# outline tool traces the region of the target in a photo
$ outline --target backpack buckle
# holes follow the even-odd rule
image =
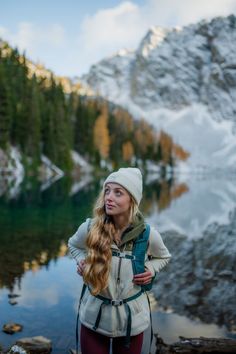
[[[129,259],[134,260],[136,259],[135,255],[130,255],[124,252],[119,252],[119,257],[121,258],[125,258]]]
[[[123,304],[123,300],[111,300],[111,305],[114,306],[119,306]]]
[[[123,252],[119,252],[119,257],[122,258],[126,258],[126,254]]]

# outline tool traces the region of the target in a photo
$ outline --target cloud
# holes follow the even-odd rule
[[[30,23],[20,23],[19,27],[18,32],[10,34],[10,41],[17,43],[19,49],[22,50],[32,51],[35,45],[36,47],[37,45],[38,39],[38,35],[34,29],[32,24]]]
[[[170,26],[174,26],[178,25],[182,26],[197,22],[203,19],[209,19],[218,16],[226,16],[232,13],[236,13],[236,0],[216,0],[212,1],[200,0],[149,0],[144,7],[146,13],[146,17],[149,18],[149,21],[155,21],[155,25]]]
[[[49,26],[42,28],[35,25],[29,22],[20,22],[15,32],[11,32],[6,28],[0,26],[0,35],[2,39],[8,41],[10,45],[17,46],[20,51],[26,51],[26,54],[33,58],[38,57],[43,54],[44,51],[56,49],[61,48],[65,45],[66,41],[65,35],[65,31],[63,27],[57,24],[53,24]]]
[[[156,25],[167,27],[181,26],[217,16],[224,16],[228,15],[232,12],[236,12],[236,0],[215,0],[210,2],[205,0],[148,0],[141,7],[129,1],[123,2],[115,7],[98,11],[94,14],[85,17],[80,28],[80,32],[78,36],[77,45],[80,52],[80,71],[88,70],[88,66],[98,61],[107,56],[109,56],[120,49],[125,48],[135,49],[144,35],[151,26]]]
[[[212,1],[200,0],[145,0],[142,5],[138,5],[131,1],[122,1],[115,7],[104,9],[100,9],[93,14],[84,17],[77,32],[72,35],[68,36],[70,28],[60,24],[52,24],[45,26],[41,26],[28,22],[22,22],[18,24],[17,30],[13,32],[4,27],[0,27],[0,36],[14,46],[18,46],[21,51],[25,50],[27,56],[33,60],[43,62],[45,66],[54,70],[56,74],[65,75],[80,75],[88,71],[90,66],[105,57],[110,56],[122,48],[136,49],[140,41],[151,26],[157,26],[170,27],[187,25],[198,21],[204,18],[208,19],[217,16],[226,16],[232,13],[236,13],[236,0],[216,0]],[[71,21],[74,21],[73,16]]]
[[[0,26],[0,38],[4,39],[7,35],[8,34],[8,30],[4,27]]]
[[[131,2],[124,2],[116,7],[99,11],[91,16],[86,16],[82,22],[77,42],[78,47],[82,49],[81,51],[84,62],[95,62],[121,48],[126,47],[132,47],[136,46],[143,35],[146,27],[141,18],[140,13],[140,8]]]
[[[98,11],[95,15],[91,16],[87,16],[82,23],[81,28],[81,32],[79,40],[83,42],[83,44],[89,48],[91,47],[91,40],[94,47],[100,46],[105,47],[109,46],[113,43],[122,45],[124,42],[124,38],[127,43],[135,41],[137,37],[136,31],[139,23],[140,17],[140,8],[130,2],[126,2],[114,8],[103,10]],[[138,29],[138,35],[142,34],[142,30]]]

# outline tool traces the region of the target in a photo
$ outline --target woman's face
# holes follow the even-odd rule
[[[120,185],[116,183],[107,183],[105,187],[105,192],[104,196],[105,208],[106,214],[112,216],[124,215],[129,214],[131,203],[131,198],[128,192]]]

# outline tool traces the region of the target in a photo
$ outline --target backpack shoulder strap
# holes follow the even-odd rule
[[[83,284],[81,292],[78,306],[76,322],[76,354],[80,353],[79,352],[78,350],[79,342],[79,312],[82,300],[87,288],[88,288],[87,284],[83,283]],[[87,232],[89,232],[91,228],[92,219],[90,218],[88,219]]]
[[[87,232],[91,231],[90,230],[92,225],[92,219],[90,218],[88,219]]]
[[[148,245],[148,243],[150,232],[150,225],[146,223],[146,227],[144,230],[135,241],[133,245],[132,254],[134,256],[133,265],[133,270],[134,274],[144,273],[145,269],[145,264],[144,266],[145,260],[145,256]]]
[[[87,288],[87,286],[84,282],[83,285],[80,296],[78,307],[76,322],[76,354],[78,354],[78,350],[79,336],[79,313],[81,302]]]

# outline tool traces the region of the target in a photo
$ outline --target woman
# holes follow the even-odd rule
[[[78,267],[77,271],[82,276],[87,288],[81,300],[79,313],[81,325],[80,342],[82,354],[109,354],[110,341],[112,337],[112,354],[137,354],[141,353],[144,330],[150,325],[150,310],[146,293],[142,290],[144,285],[149,284],[160,269],[167,264],[171,256],[164,244],[160,235],[153,227],[150,230],[145,259],[145,270],[140,274],[134,274],[132,264],[134,258],[132,254],[133,245],[147,227],[138,207],[142,197],[142,176],[140,170],[136,168],[120,168],[119,170],[110,174],[104,182],[102,191],[94,207],[94,218],[86,220],[69,240],[68,244],[70,252],[77,262]]]

